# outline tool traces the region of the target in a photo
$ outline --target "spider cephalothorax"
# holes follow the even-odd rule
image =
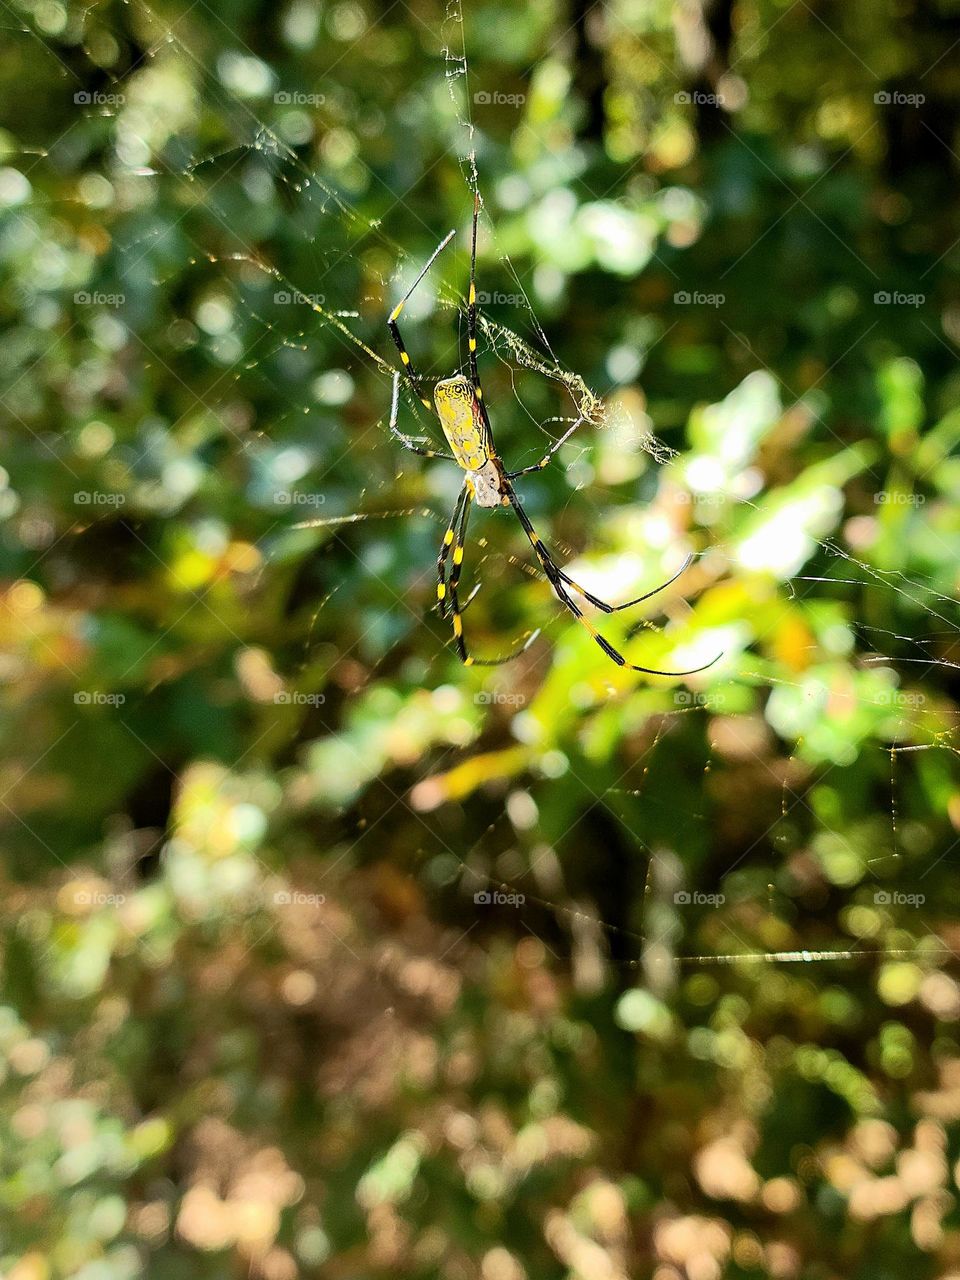
[[[535,531],[510,482],[523,475],[544,469],[585,418],[584,410],[537,463],[512,472],[506,471],[495,447],[489,418],[484,402],[477,361],[477,327],[476,256],[480,198],[475,194],[472,227],[470,280],[467,310],[469,374],[459,373],[436,383],[433,402],[427,397],[401,337],[397,321],[406,302],[456,232],[449,231],[387,320],[410,386],[424,407],[436,414],[451,452],[445,453],[430,449],[400,431],[398,424],[400,374],[394,375],[389,431],[407,448],[425,457],[442,457],[456,462],[464,472],[464,483],[439,553],[437,595],[441,616],[450,612],[458,655],[465,664],[495,665],[517,655],[475,660],[469,653],[465,642],[458,593],[470,505],[485,508],[512,505],[545,575],[562,603],[617,665],[649,674],[680,677],[704,670],[713,662],[687,672],[658,671],[629,663],[593,626],[571,595],[571,590],[605,613],[613,613],[642,602],[673,584],[693,558],[689,556],[674,577],[654,590],[621,605],[609,605],[575,583],[556,562]],[[538,633],[532,633],[517,652],[528,647]],[[447,575],[447,565],[452,546],[452,564]]]

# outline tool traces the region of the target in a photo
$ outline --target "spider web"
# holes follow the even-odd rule
[[[239,141],[158,169],[141,168],[137,183],[174,187],[185,202],[184,246],[166,250],[168,265],[153,277],[161,289],[193,269],[216,297],[225,292],[258,337],[243,353],[224,352],[224,379],[228,386],[262,374],[278,355],[302,356],[318,343],[341,382],[357,364],[379,392],[384,471],[361,490],[336,493],[340,508],[310,522],[318,536],[337,538],[343,527],[410,517],[440,524],[446,517],[432,505],[396,500],[398,473],[409,465],[385,430],[395,364],[384,338],[383,316],[420,265],[390,232],[389,217],[369,219],[246,102],[225,88],[200,54],[144,0],[135,0],[134,7],[154,33],[145,64],[160,62],[171,49],[197,69],[208,97]],[[706,751],[701,773],[706,787],[718,755],[718,704],[710,692],[690,696],[686,704],[657,689],[645,703],[643,718],[652,735],[634,767],[596,800],[627,832],[645,862],[643,927],[635,928],[612,920],[588,901],[571,903],[557,855],[536,827],[537,795],[563,785],[548,774],[513,791],[465,854],[434,823],[430,839],[459,865],[458,888],[520,893],[540,910],[537,927],[549,916],[577,947],[589,936],[608,962],[643,971],[653,979],[662,965],[823,964],[954,952],[930,923],[913,918],[901,945],[760,946],[737,940],[736,921],[727,918],[700,932],[711,948],[689,949],[656,920],[669,914],[671,896],[690,892],[689,877],[666,846],[651,847],[633,825],[638,797],[677,824],[708,828],[708,810],[676,815],[668,795],[655,794],[657,768],[675,733],[694,721],[703,724]],[[797,594],[851,587],[884,600],[882,613],[905,619],[895,626],[859,619],[863,668],[883,668],[897,688],[901,671],[919,668],[919,675],[956,670],[959,664],[945,655],[958,641],[954,599],[934,588],[873,566],[831,540],[810,535],[818,556],[838,573],[795,573],[787,585]],[[481,314],[485,353],[508,371],[516,404],[547,437],[582,417],[582,430],[562,456],[574,472],[577,456],[588,456],[599,431],[618,432],[605,401],[559,361],[516,270],[503,258],[521,296],[522,333]],[[252,161],[289,192],[289,216],[315,248],[324,297],[314,294],[315,280],[296,277],[283,265],[241,245],[231,248],[231,207]],[[885,848],[873,862],[885,868],[903,863],[903,770],[919,757],[960,756],[953,725],[934,723],[922,704],[895,701],[888,743],[867,742],[865,748],[890,758]],[[450,0],[443,32],[443,74],[459,132],[458,156],[466,195],[483,192],[470,104],[470,71],[461,5]],[[304,433],[323,431],[325,413],[312,401],[291,402],[283,386],[272,384],[277,397],[272,418],[237,436],[242,452],[255,450],[286,423],[298,421]],[[785,762],[774,842],[786,857],[802,843],[792,816],[810,787],[794,781],[804,745],[800,737]],[[411,805],[420,815],[438,812],[452,795],[448,777],[469,763],[470,753],[449,752],[447,761],[432,761],[411,791]],[[439,264],[430,281],[440,313],[435,325],[461,326],[464,235],[457,260]],[[539,375],[556,385],[569,402],[567,411],[540,421],[526,409],[515,371]],[[360,247],[373,244],[384,253],[386,265],[359,290],[339,283]],[[774,690],[787,684],[746,653],[730,673],[729,684]],[[147,230],[122,244],[123,271],[131,272],[162,248],[162,230]],[[572,482],[565,504],[603,513],[602,488],[584,480]],[[442,689],[450,678],[447,653],[438,650],[422,659],[422,685]],[[189,239],[192,216],[218,223],[225,247],[216,253]],[[666,468],[679,462],[672,450],[643,429],[631,445]],[[264,540],[270,552],[284,554],[311,535],[283,526]],[[303,323],[294,333],[276,318],[277,294],[302,306]],[[719,541],[705,554],[716,579],[735,558],[734,550]],[[405,404],[425,439],[431,432],[404,384]],[[337,606],[336,588],[317,603],[312,617]],[[623,687],[611,681],[605,692],[613,705],[624,698]],[[481,584],[490,554],[484,550],[477,561]],[[536,571],[509,555],[502,557],[533,577]],[[737,719],[736,698],[726,692],[732,710],[719,720]],[[494,237],[495,228],[485,211],[482,233]],[[870,696],[851,691],[851,704],[869,703]],[[619,941],[637,954],[615,956]]]

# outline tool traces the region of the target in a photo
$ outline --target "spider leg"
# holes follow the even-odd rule
[[[467,313],[469,366],[471,382],[473,386],[484,430],[485,442],[488,452],[494,453],[492,429],[483,399],[483,392],[479,377],[477,353],[477,333],[478,313],[476,283],[476,263],[478,228],[481,200],[478,190],[474,194],[474,206],[472,219],[470,273]]]
[[[471,590],[467,598],[461,603],[460,608],[461,616],[465,615],[466,611],[481,589],[481,583],[477,582]]]
[[[463,562],[466,531],[472,497],[470,490],[465,485],[463,493],[466,499],[461,498],[451,525],[456,527],[451,569],[448,581],[453,632],[458,656],[465,666],[498,666],[511,661],[529,648],[540,633],[539,628],[531,632],[512,652],[494,657],[482,658],[471,655],[465,641],[462,622],[462,609],[459,602],[458,591]],[[468,600],[473,599],[474,590]],[[445,557],[443,550],[441,556]]]
[[[479,214],[481,205],[479,192],[475,193],[472,223],[470,273],[467,314],[468,328],[468,346],[471,377],[475,385],[478,381],[477,344],[477,302],[475,280],[476,282],[476,257]]]
[[[452,546],[460,528],[465,506],[469,499],[469,492],[465,483],[459,495],[442,542],[437,561],[437,590],[438,608],[441,618],[446,618],[448,610],[447,591],[445,567]]]
[[[433,450],[425,447],[417,440],[404,434],[398,427],[400,374],[396,371],[393,376],[393,382],[391,408],[388,426],[391,434],[403,447],[414,453],[427,458],[443,458],[449,460],[454,460],[452,454],[446,452]]]
[[[566,432],[553,443],[539,462],[516,471],[507,473],[507,479],[512,480],[530,473],[545,469],[561,446],[568,440],[585,419],[581,414],[573,423]]]
[[[674,575],[659,586],[631,600],[618,605],[611,605],[598,598],[575,581],[562,569],[556,566],[559,577],[579,594],[597,608],[608,614],[622,611],[647,600],[658,594],[673,584],[686,570],[696,557],[690,553]],[[566,432],[553,443],[547,452],[539,462],[514,472],[505,473],[507,480],[513,480],[527,474],[546,468],[558,450],[570,437],[585,419],[582,414],[572,424]]]
[[[611,605],[599,599],[576,582],[563,570],[558,568],[559,575],[563,581],[593,605],[602,611],[609,614],[622,611],[647,600],[662,592],[678,580],[696,557],[692,553],[687,556],[679,569],[667,580],[655,588],[631,600],[618,605]]]
[[[469,498],[462,508],[460,521],[456,536],[456,543],[453,550],[452,559],[452,566],[449,577],[449,586],[452,605],[457,612],[462,612],[459,604],[458,593],[459,583],[462,572],[467,524],[469,515],[470,499],[469,490],[464,487]]]
[[[722,655],[718,654],[712,661],[697,668],[680,671],[666,671],[648,668],[628,662],[593,626],[567,592],[564,585],[564,575],[545,548],[511,486],[506,484],[506,494],[513,507],[545,574],[559,599],[576,619],[588,632],[599,646],[618,666],[642,673],[667,677],[682,677],[698,673],[713,666]]]
[[[419,375],[414,371],[409,354],[406,349],[397,324],[397,320],[404,306],[442,251],[450,242],[455,234],[455,228],[444,237],[401,300],[394,308],[388,318],[387,324],[394,342],[398,349],[403,368],[415,393],[423,406],[429,411],[436,412],[433,403],[424,393]]]

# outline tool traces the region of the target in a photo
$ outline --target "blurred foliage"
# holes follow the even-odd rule
[[[955,1279],[960,1273],[960,1042],[957,719],[960,387],[956,191],[960,130],[960,11],[954,0],[492,2],[416,3],[167,4],[9,0],[0,59],[0,439],[2,986],[0,993],[0,1274],[7,1280],[408,1275],[459,1280]],[[478,279],[486,321],[480,365],[500,449],[513,466],[536,462],[572,405],[557,370],[578,374],[606,403],[606,426],[582,428],[520,492],[539,532],[594,592],[620,602],[648,591],[700,554],[663,596],[598,624],[637,663],[658,669],[721,662],[684,682],[617,669],[556,602],[508,511],[474,516],[464,574],[480,590],[464,621],[477,653],[497,653],[537,626],[544,634],[509,666],[463,669],[435,612],[435,552],[460,481],[451,467],[407,455],[387,432],[394,355],[383,321],[448,228],[461,231],[406,309],[406,341],[429,377],[449,374],[462,360],[472,144],[484,203]],[[541,368],[524,367],[514,334],[537,350]],[[405,399],[402,429],[431,434]]]

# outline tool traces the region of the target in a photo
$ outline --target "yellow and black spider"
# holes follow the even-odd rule
[[[689,556],[675,575],[658,587],[616,607],[604,602],[579,585],[559,567],[535,531],[510,482],[521,476],[544,469],[583,420],[582,414],[536,464],[510,473],[497,453],[478,372],[476,264],[478,222],[481,204],[479,194],[474,197],[469,288],[467,310],[469,377],[460,372],[435,384],[433,402],[427,395],[404,344],[397,322],[404,306],[455,233],[452,229],[443,239],[399,303],[392,309],[387,322],[405,373],[417,398],[428,411],[436,414],[452,453],[427,448],[398,429],[400,372],[394,374],[389,430],[406,449],[423,456],[453,460],[464,470],[464,482],[439,553],[437,594],[441,618],[450,612],[458,656],[465,665],[500,665],[526,650],[540,632],[534,631],[514,653],[492,658],[475,658],[467,650],[458,595],[467,523],[472,502],[482,508],[512,506],[548,580],[562,603],[617,665],[645,674],[680,677],[701,672],[718,660],[687,671],[660,671],[630,663],[597,631],[568,592],[568,587],[606,614],[618,612],[638,604],[666,589],[684,572],[694,557]],[[446,567],[452,546],[452,566],[447,576]]]

